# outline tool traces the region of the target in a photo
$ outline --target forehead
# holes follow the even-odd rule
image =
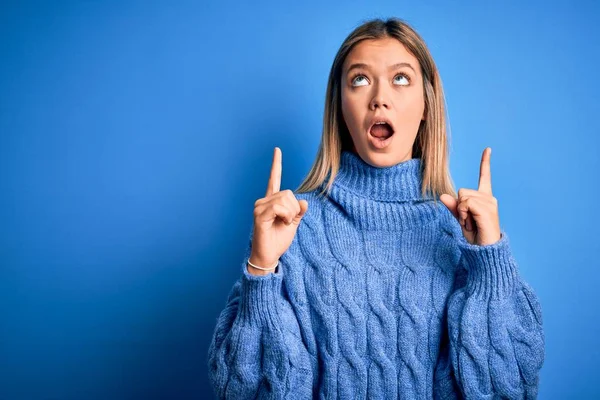
[[[363,40],[354,46],[344,61],[344,71],[353,63],[363,63],[368,64],[375,69],[383,69],[390,65],[402,62],[407,62],[414,66],[418,71],[419,63],[415,56],[411,54],[401,42],[394,38],[382,38],[380,39],[369,39]]]

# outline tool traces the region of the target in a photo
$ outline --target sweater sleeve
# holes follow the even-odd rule
[[[215,393],[219,399],[255,399],[312,398],[312,376],[313,376],[309,354],[303,342],[298,323],[292,309],[283,292],[284,285],[283,276],[286,266],[281,260],[276,272],[263,276],[254,276],[247,271],[246,262],[250,254],[250,247],[245,254],[241,277],[235,283],[229,294],[225,307],[218,317],[215,330],[208,351],[209,378]]]
[[[520,278],[517,264],[510,251],[508,236],[502,230],[501,239],[495,243],[483,246],[470,244],[462,235],[458,238],[461,255],[458,274],[463,276],[463,284],[456,287],[449,297],[447,305],[447,318],[449,342],[449,363],[461,393],[467,399],[493,399],[498,398],[521,399],[537,398],[540,371],[545,357],[541,307],[538,299],[532,288]]]

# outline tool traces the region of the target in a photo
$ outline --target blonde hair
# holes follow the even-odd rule
[[[342,150],[352,150],[352,140],[343,118],[341,106],[341,81],[342,67],[347,56],[355,45],[365,39],[397,38],[411,54],[415,56],[419,62],[423,78],[425,105],[425,120],[421,121],[412,151],[412,158],[422,158],[422,196],[429,194],[437,198],[444,193],[457,197],[449,170],[448,143],[446,128],[446,108],[441,80],[435,63],[424,41],[414,29],[401,19],[391,17],[385,21],[379,18],[365,22],[352,31],[341,45],[334,59],[329,75],[326,93],[322,136],[315,162],[304,180],[297,189],[298,193],[308,192],[318,188],[329,178],[327,183],[320,194],[328,194],[339,169]]]

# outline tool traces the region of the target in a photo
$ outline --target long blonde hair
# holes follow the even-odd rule
[[[397,38],[419,61],[423,79],[426,118],[421,122],[412,150],[412,158],[422,158],[422,196],[429,194],[437,198],[444,193],[457,197],[449,170],[448,141],[445,102],[441,80],[435,63],[424,41],[414,29],[401,19],[391,18],[384,20],[378,18],[365,22],[352,31],[342,44],[335,57],[329,75],[326,93],[322,136],[315,162],[304,180],[296,190],[300,193],[311,191],[318,188],[329,178],[327,183],[320,194],[328,194],[339,169],[342,150],[352,150],[352,140],[343,118],[341,106],[341,81],[342,67],[347,56],[355,45],[364,39]]]

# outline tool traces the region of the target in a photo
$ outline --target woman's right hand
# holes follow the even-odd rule
[[[252,241],[252,247],[250,262],[260,267],[269,268],[275,265],[291,244],[301,221],[308,208],[308,203],[305,199],[298,201],[291,190],[280,191],[282,168],[282,158],[280,148],[275,147],[270,177],[265,197],[256,200],[254,210],[254,229]],[[248,265],[248,271],[254,275],[265,275],[273,271],[264,271]]]

